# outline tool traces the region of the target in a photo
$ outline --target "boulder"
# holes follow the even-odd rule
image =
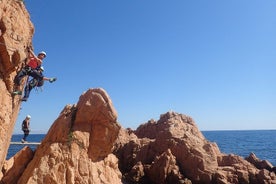
[[[118,168],[118,159],[112,153],[112,148],[120,130],[120,126],[117,122],[117,114],[107,93],[102,89],[90,89],[80,96],[79,101],[76,105],[67,105],[60,114],[56,121],[52,125],[46,136],[38,147],[33,158],[19,180],[17,184],[51,183],[87,183],[91,184],[104,183],[121,183],[121,173]]]
[[[209,142],[198,129],[194,121],[188,116],[174,112],[168,112],[161,115],[159,121],[151,120],[139,126],[136,130],[124,129],[120,130],[119,136],[116,142],[114,152],[119,159],[119,167],[123,175],[123,178],[126,183],[165,183],[169,184],[182,183],[194,183],[199,184],[204,183],[208,184],[237,183],[276,183],[275,172],[265,172],[259,169],[238,155],[228,154],[221,153],[216,143]]]
[[[273,166],[269,161],[265,160],[261,160],[258,158],[257,157],[254,153],[249,153],[251,154],[247,157],[245,159],[256,167],[256,168],[261,169],[265,169],[269,171],[273,171]]]
[[[9,184],[16,183],[19,179],[21,175],[33,157],[34,153],[33,152],[29,147],[25,146],[25,147],[8,160],[4,163],[2,170],[5,177],[2,178],[1,182],[4,183]]]
[[[179,167],[177,166],[175,156],[173,155],[172,154],[170,149],[169,148],[166,152],[162,153],[162,155],[156,157],[154,161],[151,164],[148,170],[147,169],[147,173],[151,181],[153,181],[155,183],[165,184],[166,183],[173,183],[177,184],[184,183],[191,183],[191,181],[187,180],[186,182],[184,178],[179,170]]]

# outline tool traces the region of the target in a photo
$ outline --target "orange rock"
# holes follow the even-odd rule
[[[119,132],[120,126],[117,122],[117,114],[107,93],[102,89],[90,89],[80,96],[79,102],[75,105],[67,105],[52,126],[41,144],[37,149],[33,159],[29,164],[18,182],[19,184],[46,183],[54,183],[52,182],[63,183],[121,183],[121,173],[118,168],[118,159],[112,153],[112,148]]]
[[[2,171],[3,169],[5,178],[2,178],[1,182],[6,183],[16,183],[26,167],[33,157],[33,152],[29,147],[25,146],[24,148],[17,153],[7,161],[5,162]]]
[[[222,184],[235,183],[275,183],[276,181],[274,172],[260,170],[238,155],[227,155],[220,152],[217,144],[208,141],[201,133],[192,119],[185,115],[173,112],[169,112],[161,115],[158,121],[151,120],[140,126],[135,131],[122,129],[116,142],[114,152],[119,159],[119,166],[125,180],[130,183],[134,181],[140,183],[169,183],[173,184],[178,183],[205,183],[209,184],[218,183]],[[144,172],[147,174],[142,174]]]
[[[17,71],[21,66],[23,62],[26,57],[26,47],[32,43],[32,38],[34,31],[33,25],[32,24],[28,13],[22,2],[6,0],[1,0],[0,5],[0,73],[0,139],[0,143],[1,147],[0,152],[0,167],[1,169],[6,158],[7,151],[9,147],[10,142],[14,126],[16,121],[20,106],[20,102],[18,97],[12,98],[10,93],[13,89],[13,80],[15,75]],[[0,179],[2,178],[0,173]]]
[[[247,183],[276,183],[275,168],[268,161],[261,161],[253,155],[247,161],[241,157],[233,154],[228,155],[221,153],[216,143],[209,142],[198,129],[194,121],[188,116],[174,112],[169,112],[161,115],[159,121],[151,120],[134,130],[121,128],[117,121],[117,113],[113,106],[110,98],[103,89],[90,89],[80,96],[79,102],[74,105],[67,105],[60,114],[49,130],[46,136],[33,155],[32,151],[26,147],[9,160],[5,162],[6,157],[15,122],[19,111],[20,105],[19,97],[13,97],[9,94],[13,89],[13,79],[26,57],[26,47],[32,45],[32,38],[34,31],[29,15],[21,1],[1,0],[0,5],[0,115],[0,177],[1,183],[33,184],[42,183],[88,183],[93,184],[146,183],[189,184],[193,183],[197,184],[204,183],[208,184]]]

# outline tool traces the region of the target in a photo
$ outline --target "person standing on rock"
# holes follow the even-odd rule
[[[30,122],[31,116],[29,115],[28,114],[24,120],[23,119],[22,126],[22,130],[24,133],[24,135],[22,139],[21,140],[22,143],[25,143],[26,141],[27,136],[28,136],[30,131],[29,126],[30,128]]]
[[[15,90],[11,93],[14,95],[21,95],[22,93],[23,92],[19,90],[19,87],[21,83],[21,81],[26,75],[31,76],[34,78],[39,78],[40,76],[39,72],[37,70],[42,64],[42,60],[46,57],[46,53],[43,51],[38,54],[38,56],[36,56],[32,50],[28,49],[29,53],[29,56],[25,67],[16,75],[14,79],[14,83],[16,86]]]

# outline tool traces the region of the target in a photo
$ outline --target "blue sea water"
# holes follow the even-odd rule
[[[8,153],[6,158],[7,160],[11,157],[13,156],[24,147],[27,146],[28,146],[33,150],[35,150],[37,146],[38,145],[24,145],[26,144],[19,145],[15,145],[11,144],[8,150]],[[30,142],[41,142],[41,141],[45,136],[45,134],[31,134],[27,137],[27,141]],[[14,134],[12,137],[11,142],[20,142],[23,137],[23,133],[22,135],[20,134]]]
[[[202,131],[202,132],[206,139],[212,142],[216,142],[221,152],[228,154],[232,153],[243,157],[247,157],[251,152],[255,153],[258,158],[262,160],[267,160],[276,166],[276,130],[251,130],[247,131]],[[20,150],[27,145],[10,145],[8,152],[7,159],[11,157]],[[45,134],[30,134],[26,141],[31,142],[40,142],[45,136]],[[22,140],[23,135],[12,135],[12,142],[18,142]],[[30,148],[35,151],[37,145],[31,145]]]
[[[228,154],[232,153],[244,157],[248,157],[251,152],[255,153],[258,158],[262,160],[267,160],[276,167],[276,130],[250,130],[246,131],[242,131],[204,131],[202,132],[206,139],[212,142],[216,142],[221,152]]]

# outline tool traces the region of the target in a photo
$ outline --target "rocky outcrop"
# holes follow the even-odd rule
[[[119,159],[119,167],[123,174],[124,181],[130,183],[169,183],[173,184],[178,183],[207,183],[211,184],[218,183],[268,183],[276,182],[276,177],[274,173],[264,169],[259,169],[241,157],[236,155],[229,155],[221,153],[217,145],[208,141],[198,129],[192,118],[184,115],[173,112],[169,112],[160,116],[160,120],[156,121],[152,120],[138,127],[136,131],[129,130],[121,130],[115,145],[116,148],[114,152]]]
[[[221,153],[216,143],[209,142],[198,129],[193,119],[185,115],[173,112],[169,112],[161,115],[159,121],[151,120],[134,130],[121,128],[117,121],[117,114],[107,93],[102,89],[90,89],[80,96],[78,104],[67,105],[53,124],[42,142],[34,152],[27,146],[9,160],[5,161],[14,126],[20,107],[19,97],[12,97],[9,92],[13,90],[13,79],[17,72],[22,66],[26,57],[26,47],[31,45],[34,29],[23,3],[19,0],[0,0],[0,125],[0,183],[7,184],[13,183],[26,184],[61,183],[67,184],[80,183],[100,184],[119,183],[136,183],[181,184],[202,183],[209,184],[248,183],[257,184],[276,183],[275,168],[267,161],[260,160],[252,153],[246,160],[237,155]]]
[[[80,97],[77,105],[67,105],[52,126],[45,138],[35,152],[34,156],[30,161],[30,156],[26,157],[26,150],[7,161],[2,183],[11,183],[16,180],[18,184],[49,183],[144,183],[189,184],[206,183],[210,184],[247,183],[257,184],[266,183],[276,183],[275,173],[271,171],[272,165],[265,161],[261,161],[252,153],[246,160],[237,155],[221,153],[217,145],[206,140],[192,119],[186,115],[170,112],[161,115],[158,121],[151,120],[134,130],[121,128],[117,121],[117,114],[109,97],[103,89],[90,89]]]
[[[276,174],[271,170],[272,165],[259,160],[255,155],[251,154],[247,160],[237,155],[221,153],[217,145],[208,141],[198,129],[194,121],[188,116],[174,112],[169,112],[161,115],[159,121],[151,120],[140,126],[136,130],[124,129],[117,123],[117,114],[107,93],[102,89],[90,89],[81,95],[77,104],[73,105],[67,105],[53,124],[42,142],[38,147],[32,159],[17,156],[16,163],[24,163],[23,167],[13,165],[11,161],[6,165],[2,183],[12,183],[16,180],[18,184],[51,183],[132,183],[146,184],[150,183],[167,184],[229,184],[250,183],[255,184],[276,183]]]
[[[22,64],[26,57],[26,47],[31,45],[32,38],[34,30],[32,23],[31,23],[29,15],[22,2],[23,1],[7,0],[1,0],[0,3],[0,105],[0,146],[1,144],[0,153],[0,168],[2,168],[4,163],[15,123],[16,121],[20,106],[20,102],[18,97],[13,98],[10,93],[13,89],[13,80],[16,73],[20,68]],[[0,178],[1,180],[1,173]]]
[[[120,126],[117,122],[117,114],[107,93],[102,89],[90,89],[82,95],[76,105],[67,105],[52,126],[41,144],[37,149],[33,158],[19,180],[18,184],[51,183],[96,183],[121,183],[121,173],[118,168],[118,159],[112,153],[112,148],[119,132]]]
[[[7,161],[5,162],[2,170],[5,177],[3,177],[0,183],[6,183],[8,184],[17,183],[17,182],[19,178],[22,174],[29,163],[32,159],[34,154],[32,150],[28,147],[27,146],[17,153]]]
[[[245,158],[248,162],[252,163],[256,168],[261,169],[266,169],[266,170],[275,172],[276,171],[274,166],[271,163],[266,160],[261,160],[258,158],[257,157],[254,153],[250,153],[250,155],[249,156]]]

